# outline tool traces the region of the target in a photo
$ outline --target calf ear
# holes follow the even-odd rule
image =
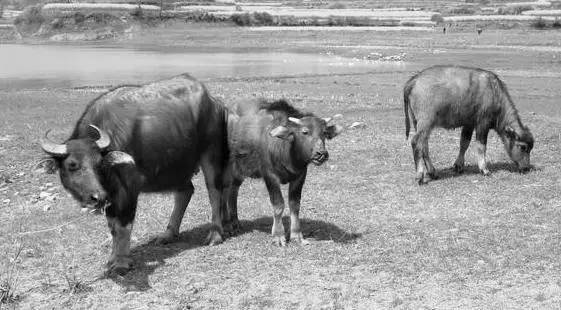
[[[506,135],[512,139],[519,140],[519,136],[513,128],[509,126],[507,126],[506,128],[505,126],[505,131]]]
[[[289,138],[291,134],[290,130],[287,127],[283,126],[278,126],[270,131],[270,135],[273,137],[275,137],[283,139],[289,139]]]
[[[338,135],[343,131],[343,127],[338,125],[331,125],[326,128],[326,138],[328,139],[332,139]]]
[[[134,166],[135,162],[132,156],[124,152],[116,151],[112,151],[105,155],[103,159],[104,163],[105,164],[109,166],[122,165],[130,165]]]

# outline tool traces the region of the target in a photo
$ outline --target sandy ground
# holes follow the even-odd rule
[[[554,309],[561,307],[560,167],[561,119],[559,76],[559,56],[557,51],[473,48],[483,44],[502,45],[551,45],[559,40],[560,32],[516,32],[490,33],[478,39],[473,33],[457,33],[444,38],[438,33],[361,34],[337,33],[284,33],[272,39],[268,33],[240,33],[241,41],[204,41],[217,33],[236,30],[209,30],[193,36],[187,43],[174,40],[175,31],[155,45],[176,49],[224,44],[235,50],[252,44],[266,50],[290,45],[290,49],[333,53],[350,57],[365,57],[371,52],[406,52],[411,66],[404,70],[338,75],[266,77],[204,80],[212,93],[227,101],[256,96],[287,98],[299,107],[327,116],[341,113],[343,126],[361,120],[367,127],[347,131],[329,143],[330,159],[324,166],[311,168],[304,190],[302,208],[304,235],[312,241],[312,245],[277,248],[270,243],[271,210],[262,181],[248,181],[241,187],[239,209],[244,232],[213,248],[203,245],[211,212],[201,176],[195,177],[196,192],[187,211],[179,242],[166,246],[149,245],[150,238],[164,229],[173,202],[169,195],[142,195],[132,243],[136,269],[123,277],[104,278],[102,272],[111,246],[104,217],[83,215],[61,187],[56,176],[35,172],[32,167],[42,157],[37,140],[48,127],[64,129],[57,135],[62,139],[89,100],[101,93],[96,89],[0,90],[0,211],[0,247],[1,279],[7,281],[19,300],[1,307],[31,309],[345,309]],[[515,172],[496,135],[490,135],[488,155],[492,175],[486,178],[477,173],[473,150],[467,152],[468,171],[458,176],[450,170],[458,150],[459,131],[436,130],[431,137],[431,154],[441,179],[421,188],[415,184],[411,148],[405,139],[401,86],[416,69],[440,62],[470,64],[496,70],[507,83],[525,124],[529,126],[537,140],[531,157],[536,169],[525,176]],[[145,38],[157,37],[157,32],[126,45],[150,49]]]

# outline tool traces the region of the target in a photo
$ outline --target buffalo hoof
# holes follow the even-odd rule
[[[284,235],[282,235],[277,236],[273,236],[273,244],[277,246],[284,247],[286,246],[286,237]]]
[[[481,172],[483,176],[490,176],[491,174],[489,170],[488,169],[485,169],[481,170]]]
[[[461,174],[464,172],[464,167],[463,165],[455,164],[454,164],[453,168],[456,173]]]
[[[111,259],[107,264],[107,273],[110,274],[124,275],[129,272],[132,268],[133,266],[133,262],[132,258],[128,257],[118,257]]]
[[[415,179],[419,186],[420,185],[426,185],[431,179],[427,177],[420,177],[422,178],[417,178]]]
[[[291,233],[290,238],[291,243],[293,242],[297,243],[301,245],[309,245],[310,243],[308,240],[304,239],[303,235],[300,231],[300,233]]]
[[[168,230],[164,231],[166,232],[161,233],[155,237],[149,242],[156,245],[162,245],[166,244],[171,243],[177,240],[179,236],[176,234]]]
[[[229,236],[233,236],[237,235],[241,233],[241,230],[240,225],[238,221],[233,221],[235,222],[231,222],[224,224],[223,225],[225,233],[229,235]]]
[[[427,174],[430,180],[438,180],[439,178],[439,176],[435,173],[437,172],[431,172]]]
[[[206,240],[208,244],[208,245],[212,246],[220,244],[223,242],[223,239],[221,235],[218,231],[212,230],[207,237]]]

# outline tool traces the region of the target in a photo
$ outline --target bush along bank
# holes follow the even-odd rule
[[[106,4],[65,4],[66,6],[57,7],[52,4],[30,6],[24,9],[23,13],[14,20],[15,31],[24,38],[31,37],[59,41],[86,41],[112,39],[126,35],[139,27],[155,25],[160,22],[160,12],[159,7],[152,6],[124,5],[118,10],[114,10]]]

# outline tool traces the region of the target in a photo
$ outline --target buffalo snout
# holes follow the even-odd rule
[[[92,209],[103,209],[108,203],[108,196],[106,192],[102,190],[98,191],[95,191],[92,193],[84,195],[82,206],[83,208]]]
[[[326,151],[325,150],[316,152],[312,158],[312,163],[318,166],[322,165],[325,161],[327,161],[329,157],[329,153]]]

